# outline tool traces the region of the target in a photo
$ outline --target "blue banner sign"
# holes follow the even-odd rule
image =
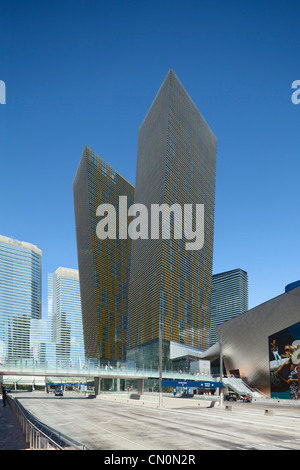
[[[191,388],[212,389],[218,388],[222,388],[223,386],[222,382],[218,382],[198,381],[193,381],[167,380],[162,380],[162,386],[165,387],[176,387]]]

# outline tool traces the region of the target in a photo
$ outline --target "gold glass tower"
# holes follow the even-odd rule
[[[73,186],[76,232],[83,324],[83,329],[86,358],[115,364],[126,359],[126,331],[128,307],[128,295],[131,243],[131,239],[119,239],[118,234],[116,239],[101,239],[97,236],[96,229],[99,218],[96,214],[98,206],[102,204],[110,204],[117,209],[119,202],[119,196],[127,196],[128,205],[133,204],[134,196],[134,187],[93,151],[89,148],[85,147],[74,179]],[[117,227],[119,226],[118,212],[116,215]]]
[[[197,354],[196,350],[208,348],[209,334],[209,311],[211,288],[213,242],[216,158],[216,138],[173,71],[170,70],[159,90],[139,130],[138,141],[135,195],[135,202],[145,205],[150,213],[151,204],[181,204],[204,204],[204,247],[197,251],[186,251],[184,239],[166,239],[146,240],[142,239],[134,240],[132,246],[128,321],[127,330],[127,358],[138,364],[150,365],[157,364],[159,327],[162,333],[163,357],[164,366],[169,367],[173,358]]]

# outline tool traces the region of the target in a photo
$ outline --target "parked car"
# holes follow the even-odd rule
[[[228,395],[225,395],[225,400],[228,401],[237,401],[237,394],[233,393],[229,393]]]
[[[57,396],[63,396],[63,391],[60,389],[56,389],[54,393],[56,397]]]
[[[247,395],[240,395],[239,401],[240,400],[242,402],[251,402],[251,397]]]

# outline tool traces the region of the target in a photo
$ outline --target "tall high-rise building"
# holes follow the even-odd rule
[[[85,360],[81,304],[79,276],[78,270],[68,268],[60,267],[52,274],[48,276],[48,302],[50,303],[48,311],[52,325],[52,340],[55,344],[56,350],[56,359],[58,363],[69,364],[80,366]]]
[[[42,253],[40,249],[31,243],[16,240],[0,235],[0,345],[1,359],[20,358],[32,358],[32,353],[30,343],[30,329],[31,321],[41,319],[41,289]]]
[[[184,237],[180,239],[165,239],[161,236],[157,239],[135,239],[132,245],[129,310],[127,334],[127,357],[134,362],[147,365],[158,363],[158,349],[159,327],[162,333],[163,363],[167,368],[170,364],[171,359],[179,355],[192,355],[197,350],[207,348],[209,340],[209,323],[213,246],[215,191],[216,152],[216,138],[176,75],[170,69],[139,129],[138,138],[135,202],[145,205],[150,213],[152,204],[178,204],[183,208],[183,204],[204,204],[204,247],[198,250],[186,250]],[[175,227],[171,213],[171,228]]]
[[[51,332],[52,328],[51,318],[43,319],[32,319],[30,323],[30,347],[32,356],[34,363],[40,366],[51,365],[57,365],[56,358],[56,349],[55,344],[52,340]]]
[[[115,363],[126,360],[126,331],[128,307],[128,295],[131,248],[131,239],[123,239],[119,237],[119,221],[119,200],[119,196],[126,196],[128,207],[134,203],[134,187],[93,151],[85,146],[74,180],[73,187],[78,261],[82,306],[83,324],[86,358],[98,360],[103,363],[108,362]],[[117,231],[115,239],[109,238],[104,240],[98,237],[96,230],[100,219],[96,214],[98,206],[104,204],[111,204],[116,210],[116,223]]]
[[[210,319],[210,344],[211,346],[218,341],[216,327],[224,322],[244,313],[248,310],[248,273],[241,269],[235,269],[229,271],[213,275],[212,280],[211,310]]]

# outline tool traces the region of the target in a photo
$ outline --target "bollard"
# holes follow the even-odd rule
[[[130,397],[130,399],[140,400],[140,395],[138,394],[131,394]]]

